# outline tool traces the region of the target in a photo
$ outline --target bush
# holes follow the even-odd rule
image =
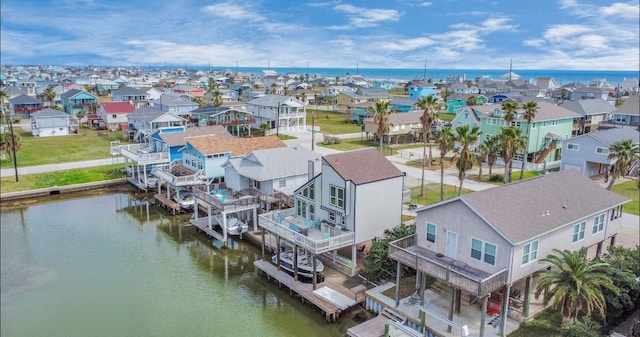
[[[328,145],[336,144],[340,144],[341,140],[339,137],[331,136],[326,136],[323,141],[323,144]]]
[[[504,176],[499,174],[495,174],[490,176],[489,179],[490,182],[502,182],[504,180]]]
[[[562,337],[601,337],[601,326],[590,318],[589,316],[584,316],[582,322],[580,320],[576,320],[576,322],[571,324],[566,324],[562,326]]]

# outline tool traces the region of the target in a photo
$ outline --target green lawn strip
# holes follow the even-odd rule
[[[359,125],[353,124],[350,116],[339,112],[333,112],[311,109],[307,109],[307,125],[313,125],[320,128],[320,139],[322,134],[335,135],[354,133],[361,132],[363,128]],[[315,112],[316,119],[314,124],[312,121],[312,117]]]
[[[636,215],[640,215],[640,192],[638,186],[637,180],[630,180],[621,183],[615,184],[612,189],[613,192],[617,193],[626,197],[632,200],[632,201],[624,205],[624,212]]]
[[[19,182],[15,183],[15,176],[3,177],[0,180],[0,193],[5,193],[47,188],[57,186],[63,186],[108,180],[126,177],[126,174],[122,173],[123,165],[115,165],[67,170],[27,175],[19,175]]]
[[[440,202],[440,183],[428,183],[424,185],[424,195],[420,196],[421,186],[412,187],[410,188],[411,192],[411,203],[417,205],[424,206],[434,204]],[[445,200],[453,198],[458,196],[458,190],[457,186],[445,185],[444,186],[445,197],[444,198]],[[462,194],[466,194],[472,192],[472,190],[464,188],[463,184]]]
[[[110,142],[117,139],[122,140],[122,132],[97,131],[84,127],[80,127],[80,134],[74,134],[66,136],[44,137],[33,137],[30,133],[22,131],[18,133],[21,138],[21,149],[17,151],[18,163],[18,167],[34,166],[64,162],[69,162],[110,158]],[[0,162],[0,167],[5,168],[13,168],[13,163],[5,154],[5,159]]]

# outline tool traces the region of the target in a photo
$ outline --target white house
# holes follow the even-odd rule
[[[66,113],[58,110],[48,108],[43,110],[38,111],[31,114],[31,123],[32,135],[38,137],[61,136],[65,136],[73,133],[77,133],[79,123],[77,118]]]

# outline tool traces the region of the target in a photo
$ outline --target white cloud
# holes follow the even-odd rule
[[[342,4],[334,7],[334,10],[341,12],[346,13],[349,18],[349,23],[356,28],[366,28],[375,26],[385,21],[398,21],[400,17],[400,13],[398,11],[390,9],[372,9],[357,7],[350,5]]]
[[[233,20],[262,20],[263,18],[255,13],[255,12],[237,5],[230,3],[220,3],[218,4],[205,6],[203,9],[208,14],[225,18]]]
[[[419,37],[417,38],[409,39],[405,39],[394,41],[390,39],[377,44],[380,49],[387,51],[402,51],[407,52],[428,46],[433,45],[434,41],[428,38],[424,37]]]
[[[592,31],[591,28],[583,25],[575,24],[558,24],[560,25],[555,25],[548,29],[543,35],[544,38],[548,40],[561,41],[569,37],[578,35]]]
[[[608,7],[603,7],[599,10],[605,15],[610,16],[620,17],[618,18],[638,19],[640,12],[640,5],[634,5],[622,3],[615,3]]]
[[[422,2],[420,3],[419,3],[415,6],[420,7],[428,7],[432,5],[432,2]]]

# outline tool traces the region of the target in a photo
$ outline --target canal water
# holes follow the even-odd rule
[[[40,203],[21,208],[3,209],[0,216],[1,302],[1,333],[2,337],[23,336],[237,336],[346,336],[346,329],[358,323],[345,315],[336,323],[326,323],[320,310],[305,304],[256,272],[252,262],[260,257],[260,250],[252,245],[234,240],[230,248],[220,249],[203,234],[183,225],[190,216],[169,216],[156,207],[125,192]]]

